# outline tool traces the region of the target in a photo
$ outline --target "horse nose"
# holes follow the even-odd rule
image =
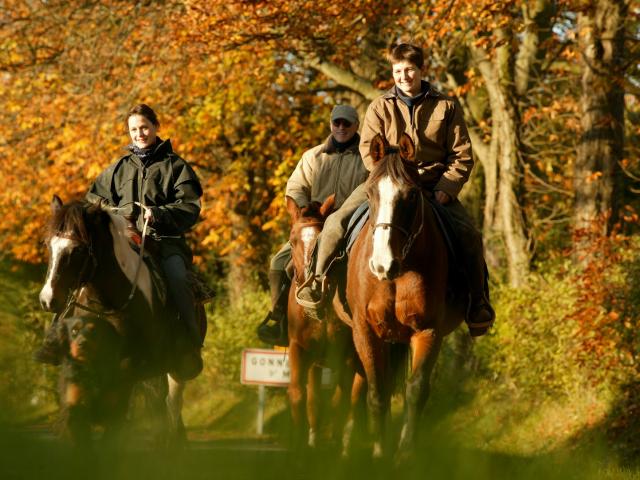
[[[379,280],[383,280],[387,279],[387,273],[388,273],[384,266],[380,263],[376,262],[375,263],[373,259],[369,259],[369,266],[370,270],[378,279]]]

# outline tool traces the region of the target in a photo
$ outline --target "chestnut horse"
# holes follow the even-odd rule
[[[123,341],[121,380],[130,393],[134,382],[145,381],[157,383],[159,376],[162,380],[160,389],[168,389],[168,395],[154,401],[153,409],[162,411],[164,441],[173,442],[184,440],[184,427],[181,416],[182,396],[186,381],[196,376],[202,370],[202,360],[196,352],[186,349],[180,340],[184,336],[178,334],[180,326],[173,311],[162,300],[162,291],[153,280],[151,271],[130,245],[128,225],[125,219],[99,204],[76,201],[64,205],[58,196],[54,196],[51,204],[52,216],[49,222],[46,243],[49,250],[49,262],[46,280],[40,294],[41,305],[46,310],[58,313],[61,317],[95,315],[109,322]],[[199,313],[203,321],[204,311],[201,307]]]
[[[410,345],[411,353],[410,371],[405,382],[405,413],[397,455],[401,457],[412,454],[419,419],[429,394],[430,376],[444,337],[450,333],[464,320],[464,307],[447,304],[446,297],[449,272],[447,246],[437,220],[427,198],[428,193],[422,189],[418,169],[412,161],[415,152],[413,143],[408,135],[404,134],[398,147],[391,148],[382,136],[378,135],[372,140],[370,152],[375,164],[366,184],[370,208],[369,220],[353,246],[348,264],[347,297],[353,318],[353,339],[365,372],[368,388],[367,401],[374,436],[373,455],[377,457],[384,455],[383,442],[385,418],[389,411],[393,374],[390,370],[390,344],[397,343]]]
[[[355,365],[357,359],[352,340],[351,330],[346,324],[339,320],[331,308],[325,309],[323,322],[309,318],[296,300],[295,291],[305,282],[305,273],[311,263],[316,241],[322,229],[325,220],[333,207],[334,195],[331,195],[322,206],[315,202],[300,210],[291,198],[287,197],[287,206],[292,222],[290,237],[294,275],[294,280],[290,288],[288,302],[288,323],[290,378],[288,392],[294,428],[294,445],[300,444],[305,420],[303,409],[306,402],[306,418],[308,425],[308,435],[305,443],[310,447],[316,447],[319,424],[319,400],[321,377],[321,367],[325,366],[331,369],[336,382],[332,405],[334,412],[332,423],[334,435],[342,433],[349,407],[351,387],[353,382]],[[345,453],[349,445],[345,445]]]

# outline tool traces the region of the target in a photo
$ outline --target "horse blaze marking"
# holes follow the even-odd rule
[[[53,300],[53,293],[52,280],[57,271],[60,260],[64,252],[73,248],[77,244],[72,240],[64,237],[54,236],[50,242],[51,255],[50,266],[46,280],[39,297],[48,304]]]
[[[371,256],[371,271],[380,281],[387,276],[385,275],[389,270],[393,261],[393,255],[390,247],[391,233],[391,229],[387,228],[375,228],[373,236],[373,250]],[[394,200],[398,193],[398,188],[388,176],[379,181],[379,209],[375,224],[386,223],[392,223],[392,219]]]

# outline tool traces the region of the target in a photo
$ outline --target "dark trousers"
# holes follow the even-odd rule
[[[168,292],[173,303],[177,308],[181,318],[186,324],[190,333],[197,333],[197,324],[194,297],[187,278],[187,267],[183,258],[178,255],[173,255],[162,259],[162,265],[167,282]]]

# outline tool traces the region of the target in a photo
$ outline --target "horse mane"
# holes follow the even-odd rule
[[[421,185],[418,169],[415,163],[403,160],[399,153],[391,153],[386,155],[379,161],[371,172],[366,183],[368,189],[379,182],[381,178],[388,176],[395,183],[412,185],[418,187],[422,186]]]
[[[309,218],[317,220],[323,220],[324,218],[321,213],[320,209],[322,205],[318,202],[311,202],[306,206],[300,209],[300,218]]]
[[[84,244],[90,244],[90,234],[86,222],[86,211],[88,203],[80,200],[75,200],[63,205],[54,212],[47,225],[46,238],[48,240],[55,236],[64,235],[70,236]]]
[[[62,235],[69,236],[85,245],[91,245],[91,224],[90,219],[97,214],[107,214],[120,231],[124,229],[118,222],[114,220],[116,216],[111,213],[104,207],[102,203],[96,203],[83,200],[74,200],[60,206],[54,213],[48,222],[45,237],[46,242],[53,237]]]

